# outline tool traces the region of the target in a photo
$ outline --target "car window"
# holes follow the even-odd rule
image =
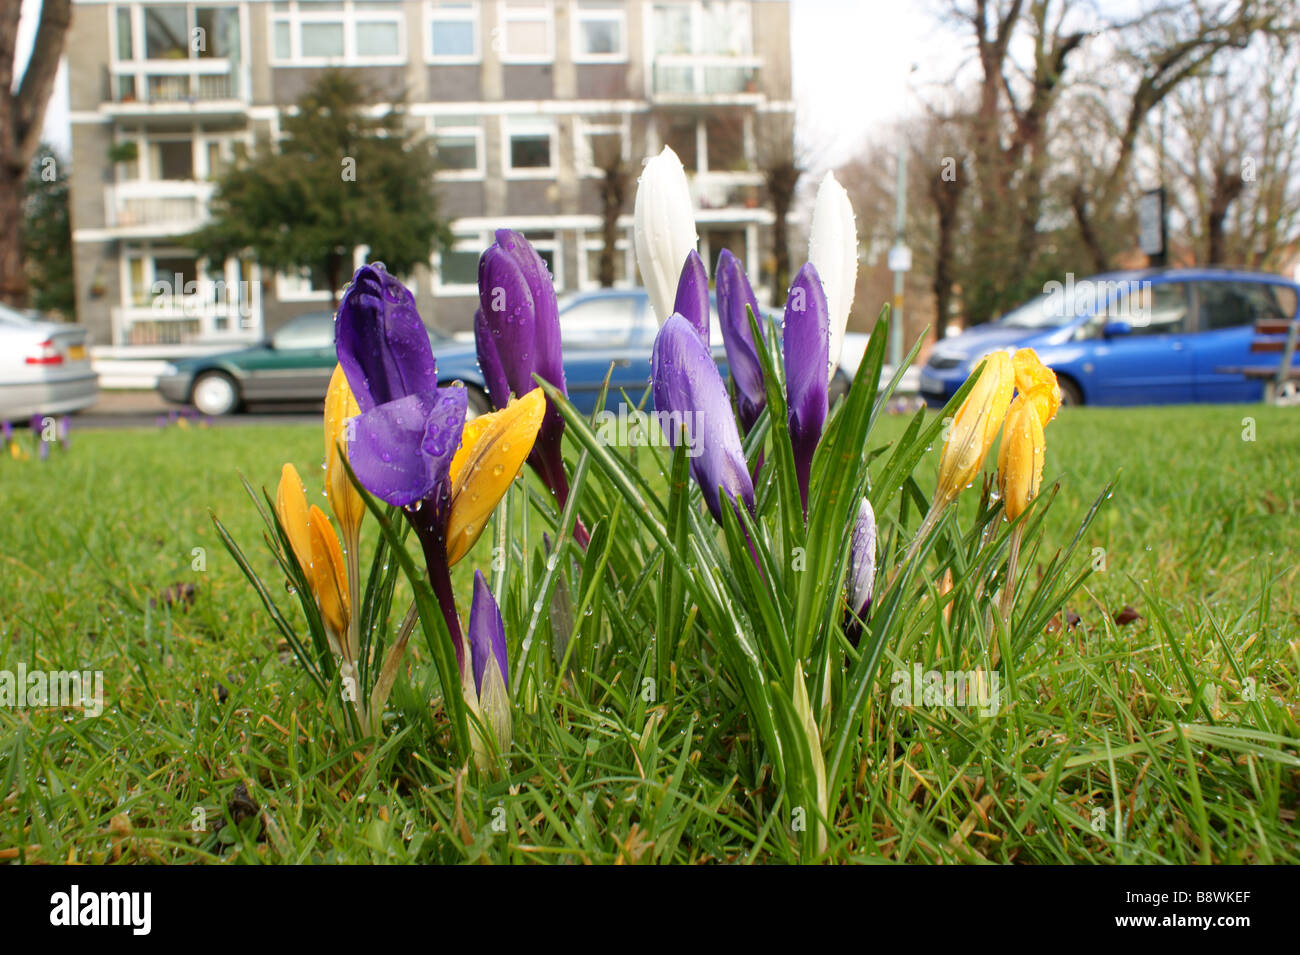
[[[602,295],[578,301],[565,310],[560,316],[561,335],[564,348],[598,348],[625,345],[638,314],[641,298],[631,295]]]
[[[1199,327],[1202,332],[1253,325],[1257,321],[1267,319],[1288,319],[1296,313],[1296,292],[1290,287],[1269,283],[1225,282],[1203,282],[1198,284],[1200,319]]]
[[[1149,283],[1144,282],[1136,293],[1127,297],[1113,320],[1129,322],[1132,335],[1178,334],[1188,331],[1190,310],[1187,284],[1179,282]]]
[[[332,347],[334,338],[333,317],[327,313],[311,313],[294,318],[275,333],[272,339],[273,347],[278,350],[322,349]]]

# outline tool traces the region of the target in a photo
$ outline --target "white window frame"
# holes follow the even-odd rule
[[[302,274],[310,271],[305,268],[295,273],[276,271],[275,278],[276,301],[283,303],[329,302],[331,298],[330,291],[310,288],[310,276]],[[369,250],[368,246],[361,245],[354,248],[352,267],[354,271],[366,263]]]
[[[545,7],[541,10],[515,8],[512,12],[508,0],[498,0],[498,29],[501,33],[494,35],[494,43],[499,42],[499,56],[502,63],[508,65],[549,64],[554,62],[556,45],[555,12],[553,0],[545,0]],[[509,52],[508,35],[509,25],[513,22],[545,23],[547,29],[548,51],[543,55],[513,54]]]
[[[619,134],[621,141],[621,154],[625,161],[631,161],[631,132],[630,115],[625,114],[618,123],[597,123],[580,116],[574,118],[575,163],[579,177],[590,178],[598,178],[604,174],[594,164],[594,156],[590,147],[589,136],[596,135]]]
[[[536,240],[529,236],[527,229],[521,232],[539,252],[551,252],[554,266],[552,279],[557,296],[565,291],[564,278],[563,238],[561,230],[554,230],[552,238]],[[448,296],[459,296],[478,295],[477,281],[471,283],[449,284],[443,281],[441,264],[442,250],[438,250],[431,258],[430,262],[433,279],[432,286],[435,295]],[[456,251],[480,254],[495,242],[495,235],[490,231],[470,231],[466,232],[453,232],[452,249]]]
[[[586,7],[582,0],[577,0],[572,10],[571,45],[573,63],[579,64],[626,63],[629,57],[628,20],[625,4],[614,7]],[[621,50],[611,54],[590,54],[581,52],[582,25],[584,21],[605,21],[617,23],[620,28]]]
[[[478,295],[477,283],[444,283],[442,275],[442,252],[440,248],[431,258],[431,267],[433,292],[437,295],[452,296]],[[452,250],[460,252],[472,252],[479,254],[490,246],[493,240],[489,232],[453,232]]]
[[[579,258],[578,263],[578,291],[596,290],[601,288],[598,277],[591,271],[589,261],[590,253],[602,251],[604,245],[601,230],[579,230],[578,235]],[[615,251],[623,255],[625,278],[620,281],[616,280],[612,288],[617,289],[632,289],[637,287],[636,278],[636,267],[633,255],[633,245],[629,231],[620,224],[620,235],[615,244]]]
[[[537,179],[556,179],[558,163],[558,125],[553,118],[521,117],[506,117],[502,123],[502,166],[504,178],[510,180]],[[523,167],[516,169],[512,164],[511,140],[513,136],[543,133],[549,135],[550,145],[549,165],[545,167]]]
[[[468,114],[463,117],[441,114],[428,116],[427,121],[428,132],[436,145],[440,135],[468,136],[475,138],[476,160],[476,168],[467,170],[439,168],[435,178],[441,181],[480,181],[486,178],[486,137],[483,122],[474,116]],[[439,115],[445,120],[450,119],[454,122],[438,124]]]
[[[374,10],[361,0],[343,0],[343,10],[314,10],[312,4],[289,0],[289,9],[284,11],[271,9],[267,42],[269,63],[273,67],[333,66],[372,66],[405,65],[407,58],[407,44],[405,15],[400,5],[394,9]],[[343,30],[343,53],[338,56],[303,56],[301,48],[301,29],[304,24],[320,24],[339,23]],[[359,55],[356,48],[357,25],[372,22],[392,23],[397,27],[398,51],[391,55]],[[278,57],[275,40],[276,28],[280,23],[288,23],[290,32],[290,52],[288,58]]]
[[[424,7],[424,52],[426,64],[476,64],[482,61],[482,27],[479,3],[474,2],[466,9],[443,8],[439,0],[426,0]],[[433,25],[436,20],[469,22],[473,26],[474,36],[474,52],[469,55],[438,55],[433,52]]]

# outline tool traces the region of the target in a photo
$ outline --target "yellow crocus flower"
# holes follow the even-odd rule
[[[1055,373],[1043,364],[1032,348],[1021,348],[1014,354],[1013,361],[1016,390],[1023,395],[1038,390],[1038,394],[1035,406],[1040,414],[1040,423],[1044,428],[1055,416],[1061,404],[1061,393]]]
[[[359,526],[365,513],[364,502],[348,478],[341,458],[346,455],[347,442],[344,432],[349,421],[360,414],[359,407],[340,364],[335,366],[326,396],[324,414],[324,429],[326,469],[325,492],[340,527],[340,532],[351,550],[355,545]]]
[[[280,522],[288,538],[293,552],[306,577],[311,580],[312,550],[309,529],[309,510],[303,484],[295,467],[285,462],[277,490],[276,509]]]
[[[351,613],[347,576],[342,552],[338,539],[326,514],[317,505],[312,505],[309,514],[308,526],[312,558],[310,579],[322,617],[327,627],[337,639],[341,647],[346,648],[348,625]],[[344,652],[343,656],[350,660],[353,654]]]
[[[464,425],[461,443],[450,465],[451,496],[446,528],[446,538],[448,566],[453,565],[467,553],[481,534],[488,519],[531,452],[546,409],[544,393],[539,387],[520,398],[512,399],[505,409],[476,417]]]
[[[1050,404],[1051,398],[1048,387],[1039,385],[1016,397],[1007,413],[998,458],[999,483],[1007,519],[1014,521],[1021,515],[1039,491],[1045,456],[1045,439],[1041,416]]]
[[[985,357],[977,380],[954,417],[941,453],[936,503],[941,506],[953,499],[975,480],[998,433],[1012,398],[1015,376],[1011,357],[1005,351],[996,351]]]

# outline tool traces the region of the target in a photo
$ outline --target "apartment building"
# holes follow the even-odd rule
[[[743,255],[758,285],[762,260],[769,254],[771,214],[764,206],[755,135],[766,114],[791,110],[789,12],[787,0],[248,0],[241,2],[76,0],[67,53],[72,121],[72,210],[78,313],[105,355],[179,354],[257,340],[297,314],[329,308],[329,292],[312,274],[276,274],[252,261],[234,260],[210,270],[177,241],[205,221],[215,178],[234,157],[236,145],[278,135],[280,114],[326,68],[354,70],[369,89],[405,91],[408,118],[436,139],[441,163],[438,184],[445,214],[453,219],[455,243],[409,277],[426,321],[450,333],[472,326],[477,259],[496,227],[523,231],[548,261],[560,294],[598,287],[602,218],[595,156],[616,148],[634,163],[669,143],[684,160],[696,200],[702,253],[710,264],[724,245]],[[629,191],[616,245],[615,285],[636,284]]]

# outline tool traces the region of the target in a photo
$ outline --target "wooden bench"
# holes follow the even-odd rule
[[[1274,404],[1290,382],[1300,383],[1300,368],[1293,367],[1293,360],[1300,331],[1300,321],[1283,319],[1261,319],[1256,322],[1250,352],[1257,354],[1280,354],[1279,363],[1275,366],[1268,365],[1240,366],[1215,369],[1220,372],[1230,374],[1240,374],[1251,380],[1263,380],[1265,386],[1264,401]]]

